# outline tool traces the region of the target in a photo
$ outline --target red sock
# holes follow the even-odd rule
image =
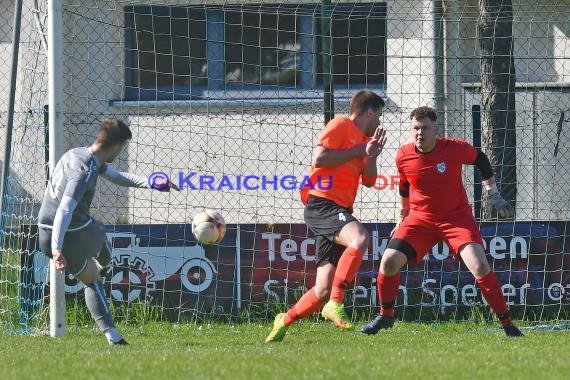
[[[318,310],[323,307],[324,303],[319,300],[316,295],[313,287],[308,291],[298,300],[296,304],[287,311],[284,321],[285,326],[289,326],[299,319],[304,318],[312,314]]]
[[[492,309],[497,315],[503,327],[513,322],[512,321],[509,314],[507,305],[504,297],[497,277],[495,273],[492,271],[486,275],[475,280],[481,289],[484,296]]]
[[[390,276],[386,276],[379,272],[377,279],[377,289],[378,293],[379,301],[381,305],[380,312],[381,315],[389,317],[394,317],[395,313],[395,301],[397,297],[397,293],[400,283],[400,273]]]
[[[354,279],[362,261],[363,253],[355,248],[347,247],[339,260],[333,281],[330,299],[338,303],[344,303],[345,289]]]

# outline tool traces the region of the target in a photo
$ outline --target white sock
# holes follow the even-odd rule
[[[109,342],[117,342],[121,340],[122,338],[123,337],[119,334],[115,328],[110,328],[104,333]]]

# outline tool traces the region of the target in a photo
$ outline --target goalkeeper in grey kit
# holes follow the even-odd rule
[[[111,247],[106,237],[103,224],[90,216],[89,211],[94,194],[98,175],[120,186],[144,188],[155,188],[161,191],[167,191],[171,188],[177,189],[176,185],[170,183],[153,183],[149,186],[147,178],[118,171],[108,164],[118,156],[132,137],[131,129],[121,120],[115,117],[102,120],[95,140],[91,146],[71,149],[61,157],[50,176],[44,195],[38,217],[39,242],[41,251],[54,260],[57,269],[75,275],[85,286],[85,301],[91,314],[111,345],[126,345],[127,343],[116,330],[105,295],[100,271],[111,262]]]

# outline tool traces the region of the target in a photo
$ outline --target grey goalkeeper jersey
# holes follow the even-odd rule
[[[93,199],[98,177],[100,175],[121,186],[148,188],[147,179],[128,173],[119,172],[106,163],[100,163],[89,147],[79,147],[68,151],[61,158],[57,164],[48,182],[38,216],[40,226],[46,228],[53,228],[52,235],[52,248],[61,249],[66,231],[82,228],[91,222],[91,217],[89,211]]]

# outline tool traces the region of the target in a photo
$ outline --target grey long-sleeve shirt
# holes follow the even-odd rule
[[[148,182],[146,178],[123,172],[119,172],[107,163],[101,163],[93,153],[90,147],[79,147],[71,150],[64,154],[57,164],[48,182],[38,216],[39,220],[38,226],[52,229],[52,249],[62,250],[64,236],[67,231],[81,229],[92,221],[89,211],[94,195],[97,179],[99,175],[121,186],[145,188],[149,188]]]

